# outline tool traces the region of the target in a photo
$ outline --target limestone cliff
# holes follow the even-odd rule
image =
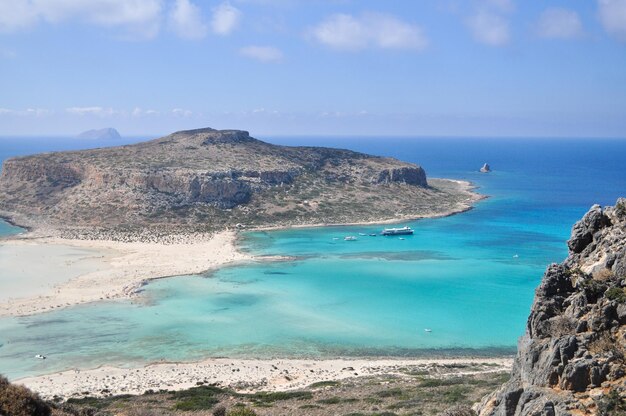
[[[626,199],[620,199],[614,207],[602,208],[596,204],[573,228],[571,238],[568,242],[569,256],[563,263],[549,266],[538,288],[528,321],[526,333],[520,340],[511,380],[498,391],[485,398],[478,408],[480,415],[524,416],[537,415],[626,415]]]
[[[175,133],[168,136],[139,144],[81,151],[52,153],[9,159],[4,163],[0,180],[0,213],[21,224],[67,231],[94,229],[130,230],[150,228],[165,232],[176,231],[212,231],[239,223],[254,226],[355,222],[438,214],[466,209],[477,196],[453,181],[433,180],[429,183],[422,167],[390,158],[377,157],[346,150],[325,148],[277,146],[253,138],[245,131],[200,129]]]

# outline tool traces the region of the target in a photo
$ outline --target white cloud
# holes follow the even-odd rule
[[[467,21],[467,24],[475,40],[479,42],[492,46],[503,46],[509,43],[510,39],[510,32],[508,20],[499,15],[483,10],[470,17]]]
[[[199,7],[187,0],[175,0],[175,3],[171,11],[169,18],[169,24],[171,29],[179,36],[186,39],[200,39],[205,37],[208,32],[208,27],[203,21]]]
[[[37,108],[29,108],[25,110],[17,110],[4,108],[0,108],[0,115],[17,116],[24,116],[41,117],[53,114],[55,112],[47,109]]]
[[[330,16],[313,28],[310,32],[313,39],[334,49],[342,50],[357,51],[372,47],[386,49],[424,50],[428,45],[428,40],[420,26],[408,23],[390,15],[374,13],[366,13],[360,16],[354,16],[346,14],[335,14]]]
[[[159,112],[151,109],[145,110],[139,107],[135,107],[130,113],[131,116],[135,118],[139,118],[139,117],[155,115],[159,114]]]
[[[584,34],[582,23],[578,14],[574,11],[562,8],[548,8],[540,16],[536,26],[536,31],[538,35],[545,38],[566,39],[570,39],[580,37]]]
[[[0,3],[0,31],[5,32],[13,32],[33,25],[38,20],[37,12],[29,0],[2,0]]]
[[[101,26],[114,27],[123,27],[132,37],[147,38],[153,37],[158,33],[162,10],[162,0],[0,0],[0,31],[11,32],[26,29],[42,21],[50,23],[57,23],[67,20],[75,20]]]
[[[211,27],[214,33],[221,35],[228,35],[238,27],[241,16],[241,12],[226,1],[213,9],[213,14],[211,22]]]
[[[193,114],[192,111],[184,109],[179,108],[175,108],[171,111],[174,116],[181,117],[189,117]]]
[[[599,16],[601,23],[607,32],[622,41],[626,41],[626,0],[598,0]]]
[[[240,53],[244,56],[263,62],[278,62],[283,59],[283,55],[282,51],[277,48],[270,46],[256,46],[252,45],[240,49]]]
[[[111,108],[105,108],[98,106],[93,106],[89,107],[72,107],[64,109],[66,112],[73,115],[84,116],[90,115],[91,116],[107,117],[116,114],[117,112]]]

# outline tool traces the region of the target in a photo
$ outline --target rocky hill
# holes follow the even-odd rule
[[[102,140],[105,139],[120,139],[121,137],[119,133],[116,129],[112,128],[104,128],[102,129],[95,129],[86,131],[79,134],[77,138],[86,139]]]
[[[201,129],[174,133],[163,138],[132,145],[79,151],[50,153],[10,159],[4,162],[0,183],[0,213],[19,224],[61,231],[79,236],[94,230],[134,231],[149,229],[159,232],[211,231],[241,224],[248,226],[277,226],[300,224],[348,223],[445,214],[466,209],[478,198],[466,185],[450,180],[427,180],[424,170],[419,166],[389,158],[377,157],[346,150],[312,147],[295,147],[272,145],[253,138],[245,131]]]
[[[571,238],[568,242],[569,256],[563,263],[549,266],[538,288],[528,321],[526,333],[520,340],[511,380],[498,391],[485,398],[478,408],[480,415],[528,416],[533,415],[626,415],[626,199],[620,199],[614,207],[602,208],[596,205],[573,227]]]

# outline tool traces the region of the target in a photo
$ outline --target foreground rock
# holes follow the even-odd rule
[[[468,209],[478,196],[471,192],[468,184],[449,180],[427,180],[424,170],[419,166],[394,159],[371,156],[346,150],[324,148],[277,146],[253,138],[245,131],[201,129],[180,132],[158,139],[133,145],[81,151],[52,153],[10,159],[5,161],[0,179],[0,214],[22,225],[63,231],[64,236],[84,238],[103,238],[102,232],[109,231],[134,233],[148,229],[165,235],[190,232],[211,232],[237,225],[261,227],[309,224],[349,223],[443,215]]]
[[[602,208],[596,205],[573,227],[572,236],[568,243],[569,255],[564,263],[549,266],[537,291],[528,322],[526,334],[520,340],[511,380],[498,391],[485,398],[478,408],[480,415],[528,416],[533,415],[622,415],[626,413],[626,199],[619,199],[615,207]]]

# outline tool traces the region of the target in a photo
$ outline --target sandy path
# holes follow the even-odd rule
[[[20,253],[19,259],[6,262],[6,268],[2,270],[3,275],[14,276],[16,284],[23,284],[22,276],[36,274],[36,270],[48,270],[41,278],[58,283],[36,296],[0,300],[0,316],[33,314],[67,306],[107,299],[130,297],[147,280],[171,276],[199,273],[228,264],[248,260],[252,258],[238,251],[235,245],[235,232],[224,231],[207,238],[198,238],[196,242],[186,238],[183,242],[171,244],[93,240],[71,240],[52,237],[38,238],[15,238],[1,241],[0,246],[7,251]],[[93,254],[72,262],[60,262],[49,254],[65,250],[84,250]],[[98,258],[97,264],[90,265],[85,263],[93,260],[94,256]]]
[[[225,359],[210,359],[195,363],[159,363],[140,368],[124,369],[106,366],[90,370],[62,372],[48,375],[16,380],[17,384],[22,384],[48,398],[55,396],[66,398],[88,395],[97,396],[124,394],[141,394],[148,390],[178,390],[196,386],[198,382],[213,384],[232,388],[239,391],[272,391],[304,388],[315,382],[344,379],[359,376],[390,374],[407,377],[407,370],[427,370],[440,376],[448,374],[471,374],[504,371],[510,371],[513,359],[509,358],[408,359],[340,359],[306,360],[289,359],[261,360]],[[466,369],[446,369],[445,365],[462,364],[471,366]]]

